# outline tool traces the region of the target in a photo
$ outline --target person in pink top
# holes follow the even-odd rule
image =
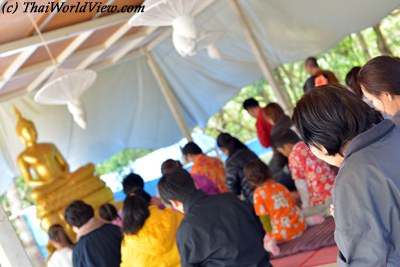
[[[205,193],[209,195],[220,194],[221,192],[218,188],[207,176],[198,174],[191,174],[192,177],[197,188],[200,189]],[[175,160],[169,159],[162,163],[161,170],[163,176],[172,173],[176,170],[179,169],[183,169],[182,165],[179,161]]]

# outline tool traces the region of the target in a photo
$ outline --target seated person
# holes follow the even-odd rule
[[[131,173],[126,176],[122,182],[123,190],[126,196],[127,195],[135,189],[138,188],[144,190],[144,182],[143,178],[139,175],[134,173]],[[161,209],[164,209],[165,207],[161,200],[159,198],[153,197],[151,199],[151,203],[149,204],[156,206]]]
[[[111,203],[107,203],[102,205],[99,207],[99,213],[100,217],[104,222],[109,223],[122,227],[122,220],[121,216],[119,216],[118,212],[114,205],[110,204]]]
[[[121,260],[121,248],[122,236],[120,227],[110,224],[106,224],[94,217],[94,211],[91,206],[80,200],[73,201],[66,209],[64,216],[66,221],[77,235],[77,242],[73,248],[73,267],[80,267],[94,266],[98,267],[119,267]]]
[[[191,174],[191,178],[192,177],[197,188],[200,189],[207,194],[211,195],[215,194],[219,194],[221,193],[215,184],[207,177],[203,175],[195,174]],[[178,169],[183,169],[182,165],[179,161],[175,160],[169,159],[162,163],[161,169],[162,175],[166,175],[171,173]]]
[[[287,187],[291,191],[296,191],[295,185],[290,173],[288,165],[288,159],[283,155],[277,151],[275,147],[273,147],[273,156],[268,166],[271,171],[273,175],[273,179]],[[272,126],[271,135],[275,134],[285,129],[288,129],[292,127],[292,124],[290,119],[284,112],[280,105],[276,103],[270,103],[264,108],[263,113],[264,119],[269,122]]]
[[[264,232],[251,204],[239,200],[233,193],[227,193],[215,195],[207,195],[196,187],[189,173],[181,168],[161,177],[158,186],[159,192],[163,201],[170,204],[178,211],[185,215],[179,227],[176,240],[180,254],[182,266],[243,266],[266,267],[270,266],[268,253],[264,249],[262,243]]]
[[[67,234],[62,226],[58,224],[50,226],[48,233],[49,237],[49,243],[57,249],[50,257],[47,264],[48,267],[73,267],[72,260],[72,251],[73,243]]]
[[[189,142],[183,147],[182,152],[187,161],[194,163],[190,171],[191,174],[197,174],[207,176],[218,188],[222,192],[226,192],[228,191],[225,184],[225,171],[223,162],[220,159],[207,156],[195,142]]]
[[[267,233],[264,239],[264,245],[265,249],[275,255],[279,255],[279,248],[276,243],[288,241],[301,235],[306,229],[306,224],[301,209],[296,204],[296,202],[286,187],[272,179],[272,174],[267,165],[260,160],[256,160],[246,164],[244,170],[244,174],[249,183],[256,187],[254,194],[254,208],[256,213],[263,225],[264,229]]]
[[[289,129],[287,129],[273,135],[271,139],[277,150],[288,158],[289,166],[291,173],[302,201],[302,206],[305,216],[317,215],[329,216],[329,206],[332,201],[331,197],[333,185],[336,177],[335,174],[327,163],[317,158],[295,132]]]
[[[122,244],[121,251],[122,261],[120,267],[158,267],[163,266],[176,267],[180,267],[180,258],[177,246],[175,241],[176,237],[176,233],[183,216],[178,212],[167,208],[162,210],[153,205],[150,205],[151,198],[146,192],[139,188],[137,188],[127,195],[123,205],[123,226],[124,238]]]

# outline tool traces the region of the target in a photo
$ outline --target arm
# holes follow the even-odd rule
[[[271,146],[270,136],[271,134],[272,126],[268,123],[264,121],[265,125],[263,125],[263,122],[259,121],[260,119],[261,118],[257,119],[256,127],[257,133],[258,138],[262,146],[266,148]],[[266,125],[267,127],[264,126]],[[262,117],[261,119],[263,119]]]
[[[226,175],[226,186],[228,190],[228,191],[232,192],[236,195],[239,196],[241,192],[241,187],[240,182],[238,178],[238,174],[239,170],[238,167],[232,164],[227,164],[225,171]]]
[[[200,267],[202,262],[207,258],[207,255],[203,255],[205,251],[208,247],[202,239],[203,235],[200,234],[194,227],[190,227],[187,222],[183,222],[178,229],[176,240],[180,256],[181,264],[182,267]]]
[[[56,146],[52,145],[55,152],[55,155],[56,159],[60,165],[61,168],[64,172],[69,173],[69,166],[60,152],[57,148]]]
[[[343,170],[343,174],[338,179],[334,189],[335,223],[336,227],[335,232],[335,240],[340,251],[338,259],[339,266],[365,267],[388,266],[388,260],[393,252],[395,244],[393,244],[394,240],[390,237],[399,227],[399,222],[400,198],[398,195],[398,189],[392,188],[395,185],[389,184],[383,185],[375,171],[368,170],[368,166],[364,169],[358,169],[352,172]]]
[[[303,209],[309,207],[310,205],[310,196],[308,188],[307,181],[303,179],[295,179],[294,182],[297,190],[300,196],[300,198],[302,202],[302,207]]]
[[[17,163],[19,168],[21,172],[21,176],[22,176],[26,184],[27,184],[33,187],[41,186],[46,184],[46,182],[33,179],[31,174],[30,171],[30,166],[24,161],[23,156],[19,156],[17,160]]]
[[[267,216],[261,216],[259,217],[263,227],[267,234],[268,233],[272,232],[272,226],[270,218],[270,215],[265,215]]]

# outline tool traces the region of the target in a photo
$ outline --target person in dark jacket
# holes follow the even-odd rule
[[[176,210],[183,213],[184,217],[177,231],[177,243],[181,258],[181,267],[196,266],[216,266],[269,267],[269,254],[263,249],[263,241],[264,231],[250,204],[239,200],[231,193],[227,193],[209,196],[195,187],[193,180],[188,172],[181,169],[162,177],[157,185],[161,197],[166,203],[170,203]]]
[[[228,158],[225,163],[226,181],[226,185],[228,190],[241,198],[249,203],[253,203],[253,195],[254,187],[251,186],[245,178],[243,171],[244,167],[247,163],[252,161],[258,159],[258,156],[250,150],[240,141],[236,138],[226,133],[221,133],[217,139],[217,144],[223,153],[228,156]]]
[[[359,98],[340,85],[328,85],[318,89],[312,90],[301,98],[294,111],[293,121],[302,136],[315,155],[329,163],[340,167],[339,173],[334,184],[333,195],[335,226],[335,240],[339,249],[338,266],[367,267],[400,266],[400,170],[398,166],[400,155],[400,127],[389,120],[382,121],[382,116]]]
[[[291,174],[289,170],[288,161],[287,157],[277,151],[276,147],[273,146],[273,155],[271,160],[268,165],[273,175],[273,179],[287,187],[291,191],[296,191],[296,187],[292,178]],[[290,129],[293,125],[290,119],[284,112],[280,105],[276,103],[270,103],[264,108],[263,113],[264,119],[270,123],[273,127],[271,131],[271,136],[275,135],[280,132],[286,129]]]
[[[107,224],[99,220],[94,217],[94,211],[91,206],[80,200],[74,201],[66,208],[64,216],[67,222],[77,234],[77,242],[73,248],[73,267],[119,267],[121,260],[121,249],[122,235],[120,227],[111,224]]]

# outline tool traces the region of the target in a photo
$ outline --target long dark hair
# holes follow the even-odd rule
[[[150,215],[149,206],[151,199],[150,195],[140,188],[136,188],[125,198],[122,211],[123,217],[123,222],[122,229],[125,234],[136,234],[143,226],[146,220]]]
[[[336,84],[329,84],[311,90],[299,100],[295,109],[292,120],[307,145],[317,147],[323,146],[327,151],[329,155],[339,154],[343,156],[343,147],[356,136],[365,131],[382,120],[382,115],[352,93],[344,86]]]
[[[223,148],[228,150],[228,155],[231,156],[238,150],[243,149],[248,149],[246,145],[244,145],[241,141],[227,133],[221,133],[217,138],[217,143],[218,147]]]
[[[63,227],[59,224],[55,224],[50,227],[48,231],[49,239],[50,239],[60,244],[61,244],[62,247],[72,247],[73,245],[73,243],[65,231]]]

